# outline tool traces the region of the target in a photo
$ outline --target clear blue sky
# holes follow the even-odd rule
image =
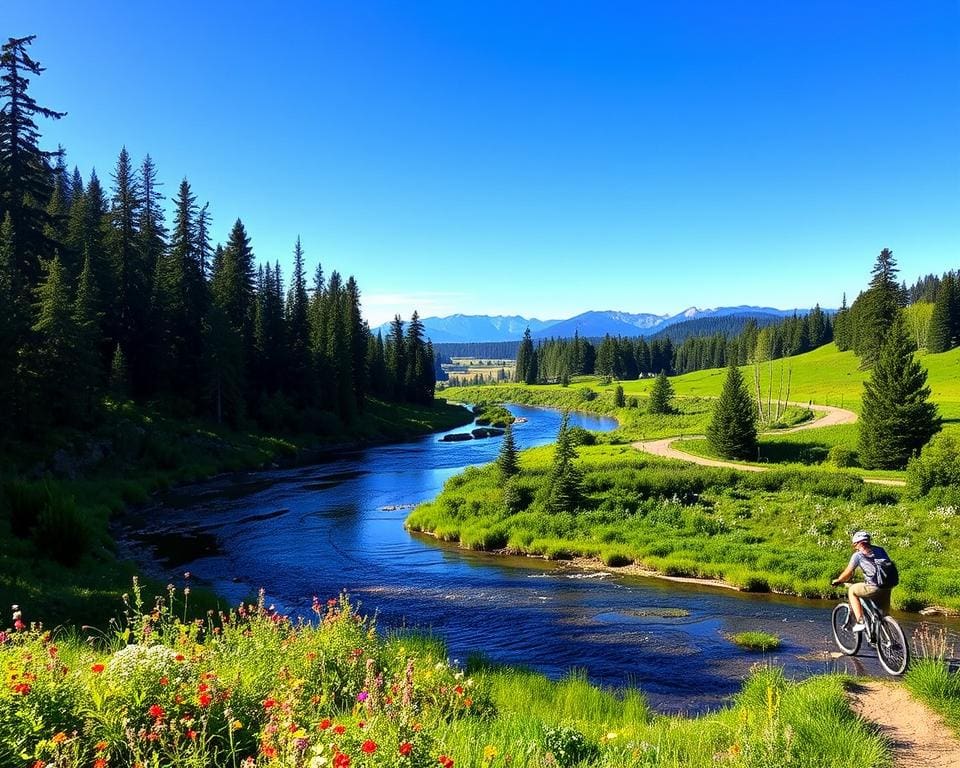
[[[86,177],[93,165],[105,183],[124,143],[138,161],[149,151],[171,197],[185,175],[201,200],[209,200],[218,240],[239,215],[247,225],[258,260],[280,260],[287,275],[293,241],[301,235],[311,271],[316,262],[357,277],[371,324],[418,309],[423,316],[461,312],[563,318],[588,309],[658,312],[743,303],[781,307],[835,306],[864,287],[877,252],[890,246],[906,280],[960,266],[960,5],[954,0],[923,2],[544,2],[436,0],[432,2],[59,2],[15,0],[4,5],[2,36],[38,34],[31,53],[48,68],[33,89],[41,103],[70,113],[62,122],[42,125],[47,146],[62,143]]]

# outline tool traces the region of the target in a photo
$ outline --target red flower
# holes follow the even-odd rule
[[[153,704],[148,711],[150,716],[157,720],[160,720],[164,718],[166,713],[162,707],[157,704]]]
[[[333,764],[333,768],[349,768],[351,761],[349,756],[343,753],[337,753],[334,757]]]
[[[277,704],[276,700],[272,698],[267,698],[269,699],[264,700],[263,705],[264,709],[269,709],[273,708]]]
[[[338,735],[342,735],[345,732],[346,728],[341,724],[339,724],[335,726],[334,725],[333,732]]]
[[[28,695],[31,691],[31,687],[29,683],[20,683],[15,685],[13,689],[14,693],[24,696]]]
[[[93,764],[93,768],[107,768],[107,759],[100,757],[95,760]]]
[[[455,693],[462,695],[464,691],[463,687],[459,685],[457,685],[454,689]]]
[[[175,661],[177,662],[181,662],[185,661],[185,657],[181,654],[177,654],[175,657]]]
[[[440,755],[439,760],[440,765],[444,768],[453,768],[454,762],[452,759],[445,755]]]
[[[369,754],[373,754],[377,749],[377,744],[372,740],[368,739],[362,744],[361,748],[364,753]]]
[[[332,721],[328,718],[324,718],[319,724],[318,726],[320,730],[324,730],[329,729],[332,725]]]
[[[162,686],[167,686],[169,683],[169,678],[165,676],[160,678],[159,683]]]
[[[91,671],[95,674],[100,674],[104,671],[105,667],[103,663],[98,663],[91,666]]]
[[[108,743],[105,741],[100,741],[95,744],[95,748],[98,752],[101,751],[105,751],[108,747]]]
[[[404,756],[408,755],[412,752],[413,746],[410,742],[406,741],[399,746],[399,753]]]
[[[267,744],[261,744],[261,752],[264,756],[268,758],[272,758],[276,756],[276,748]]]
[[[186,737],[190,740],[192,741],[196,739],[197,735],[196,731],[192,729],[187,729],[186,732]]]

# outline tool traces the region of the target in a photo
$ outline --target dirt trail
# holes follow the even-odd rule
[[[851,686],[849,693],[852,709],[864,719],[875,723],[880,733],[889,740],[893,755],[895,768],[960,768],[960,742],[950,731],[939,716],[922,703],[913,698],[904,687],[896,684],[864,680]]]
[[[673,443],[685,439],[703,439],[702,435],[686,437],[673,437],[649,441],[641,441],[631,444],[634,448],[651,454],[695,463],[703,466],[726,467],[749,472],[766,472],[770,467],[717,460],[686,453],[674,448]],[[836,407],[797,403],[790,404],[807,408],[824,415],[815,420],[789,429],[777,430],[776,435],[843,424],[856,423],[857,413]],[[864,482],[886,485],[903,486],[903,481],[878,478],[865,478]]]

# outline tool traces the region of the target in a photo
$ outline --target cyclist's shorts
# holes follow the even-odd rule
[[[863,598],[868,598],[874,601],[881,609],[885,613],[889,613],[892,588],[882,588],[862,582],[849,585],[849,592]]]

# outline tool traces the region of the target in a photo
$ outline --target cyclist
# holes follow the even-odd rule
[[[863,573],[864,581],[848,585],[848,599],[856,621],[850,631],[861,632],[866,628],[863,618],[863,610],[859,598],[871,598],[884,613],[889,612],[892,587],[882,587],[878,585],[876,559],[883,559],[889,562],[890,558],[882,547],[871,544],[870,534],[864,531],[858,531],[850,538],[855,551],[845,569],[831,584],[835,586],[849,581],[858,566]]]

